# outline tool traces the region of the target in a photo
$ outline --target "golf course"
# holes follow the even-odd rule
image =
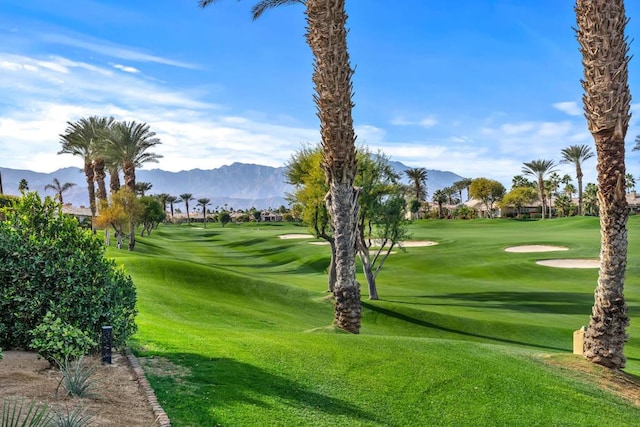
[[[597,259],[599,251],[599,221],[593,217],[575,217],[540,221],[494,220],[420,220],[410,224],[411,240],[436,242],[429,246],[410,246],[391,254],[377,280],[380,300],[370,301],[363,286],[363,314],[361,335],[347,334],[332,327],[333,307],[327,288],[328,246],[318,245],[304,226],[285,224],[173,225],[162,225],[148,237],[140,238],[134,252],[109,248],[107,254],[130,273],[138,290],[138,331],[130,344],[174,426],[283,426],[540,425],[636,425],[640,416],[639,395],[630,395],[620,383],[637,384],[640,367],[640,328],[635,320],[640,313],[640,216],[629,219],[629,253],[625,291],[631,322],[625,353],[628,359],[626,371],[612,381],[609,371],[572,354],[573,331],[588,324],[598,272],[598,268],[554,268],[536,264],[540,259]],[[504,249],[520,245],[549,245],[569,248],[560,252],[508,252]]]

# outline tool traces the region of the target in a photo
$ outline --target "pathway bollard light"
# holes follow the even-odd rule
[[[102,326],[101,350],[102,360],[102,364],[111,364],[112,348],[112,326]]]

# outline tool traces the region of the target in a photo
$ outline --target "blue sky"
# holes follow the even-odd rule
[[[50,172],[63,166],[81,166],[81,159],[59,154],[59,137],[68,121],[91,115],[114,115],[117,119],[147,122],[164,143],[155,150],[165,158],[145,167],[169,170],[210,169],[238,161],[281,167],[302,144],[320,141],[311,81],[312,57],[304,39],[305,25],[302,5],[271,10],[254,22],[249,18],[253,0],[222,0],[202,11],[195,0],[156,0],[152,2],[113,0],[1,0],[0,11],[0,167]],[[354,68],[354,119],[359,142],[410,166],[451,171],[466,177],[487,177],[500,180],[509,188],[512,177],[521,172],[522,162],[538,159],[560,159],[560,150],[572,144],[593,144],[582,114],[581,62],[574,30],[573,1],[547,0],[455,0],[445,1],[405,0],[392,3],[374,0],[347,0],[350,56]],[[640,102],[633,100],[633,115],[627,137],[627,170],[640,176],[640,152],[632,152],[635,136],[640,134]],[[627,0],[629,39],[640,39],[640,3]],[[630,63],[630,83],[633,95],[640,88],[637,58]],[[595,182],[595,159],[585,163],[585,180]],[[574,174],[571,167],[563,164],[557,172]],[[638,45],[631,43],[632,55]]]

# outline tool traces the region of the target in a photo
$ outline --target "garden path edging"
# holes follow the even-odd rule
[[[156,422],[159,427],[171,427],[171,423],[169,417],[159,403],[154,391],[147,380],[143,370],[137,359],[128,347],[125,352],[133,370],[137,381],[152,408],[153,412],[156,417]]]

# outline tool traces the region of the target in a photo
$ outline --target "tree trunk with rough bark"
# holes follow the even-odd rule
[[[93,220],[95,216],[96,210],[94,176],[93,166],[91,161],[85,161],[84,168],[86,179],[89,198],[90,209],[92,214],[92,229],[93,227]]]
[[[622,369],[627,362],[622,350],[628,338],[626,331],[629,321],[623,293],[627,259],[627,231],[626,226],[629,210],[625,195],[625,149],[624,142],[630,117],[629,113],[631,97],[628,85],[628,44],[624,33],[627,21],[623,0],[577,0],[576,7],[578,34],[584,64],[584,109],[590,131],[594,137],[597,154],[598,193],[601,233],[601,263],[590,323],[585,333],[584,354],[591,361],[613,369]]]
[[[107,195],[105,181],[106,176],[105,167],[105,162],[103,158],[99,158],[94,160],[93,164],[94,174],[94,178],[97,184],[98,190],[96,195],[99,201],[104,201],[107,199]]]
[[[329,268],[328,272],[328,292],[334,292],[336,282],[337,278],[336,265],[336,249],[335,240],[333,237],[328,240],[331,250],[331,255]]]
[[[125,161],[123,166],[123,170],[125,185],[128,188],[135,194],[136,189],[135,188],[135,165],[130,161]]]
[[[113,171],[113,170],[109,172],[110,174],[110,193],[113,194],[119,190],[121,186],[120,182],[119,171],[117,170]]]
[[[353,187],[357,165],[352,114],[352,88],[351,77],[354,71],[350,68],[347,40],[345,0],[308,0],[306,4],[307,28],[306,38],[314,57],[314,67],[313,80],[316,94],[314,98],[320,123],[323,151],[323,166],[330,189],[327,199],[327,207],[331,216],[336,248],[336,282],[334,290],[335,304],[335,323],[340,329],[359,334],[361,317],[360,287],[355,278],[356,231],[358,211],[358,191]]]
[[[577,170],[578,192],[578,215],[580,216],[584,215],[583,210],[583,174],[581,169],[578,165]]]

